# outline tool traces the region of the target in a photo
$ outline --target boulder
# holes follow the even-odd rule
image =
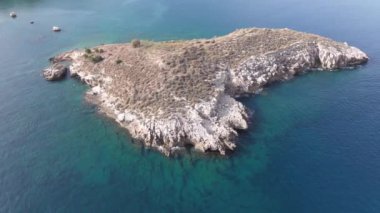
[[[119,122],[123,122],[125,119],[125,114],[123,113],[121,113],[117,115],[117,119]]]

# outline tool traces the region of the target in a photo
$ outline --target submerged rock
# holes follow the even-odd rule
[[[127,129],[134,138],[143,142],[146,146],[155,148],[166,155],[171,155],[174,151],[190,146],[203,152],[216,151],[223,154],[236,148],[235,139],[240,129],[247,129],[250,112],[234,98],[242,95],[258,93],[267,85],[273,82],[287,80],[297,74],[311,70],[332,70],[340,68],[351,67],[367,62],[368,58],[366,54],[357,48],[316,35],[298,32],[287,29],[239,29],[228,35],[210,40],[206,39],[183,41],[157,42],[141,42],[140,48],[133,48],[133,44],[116,44],[99,46],[92,51],[76,50],[61,54],[52,61],[53,67],[63,61],[71,61],[70,72],[94,89],[88,93],[101,110],[114,119],[123,127]],[[99,56],[105,59],[94,64],[90,59]],[[123,64],[115,64],[116,60],[122,60]]]

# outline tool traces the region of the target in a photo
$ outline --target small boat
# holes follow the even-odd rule
[[[57,26],[53,26],[52,31],[55,32],[60,32],[61,30],[61,28]]]
[[[10,17],[14,18],[18,17],[17,16],[16,12],[11,12],[10,15]]]

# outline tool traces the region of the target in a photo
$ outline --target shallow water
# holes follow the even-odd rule
[[[91,0],[33,0],[1,0],[0,6],[0,212],[232,212],[380,212],[380,60],[380,12],[380,3],[369,0],[360,1],[346,0],[317,0],[312,3],[300,0],[274,0],[270,2],[242,0],[230,1],[218,0],[115,0],[111,1]],[[371,56],[370,63],[358,69],[341,72],[315,72],[267,88],[261,95],[241,100],[255,113],[249,130],[240,134],[238,151],[227,157],[201,155],[194,153],[175,159],[170,159],[132,143],[128,135],[111,121],[97,114],[95,109],[84,102],[83,97],[86,87],[74,80],[52,83],[44,81],[39,72],[48,64],[47,59],[57,53],[74,48],[112,42],[126,42],[133,38],[163,40],[211,37],[227,33],[237,28],[252,27],[285,27],[319,34],[360,47]],[[64,31],[58,34],[50,32],[52,25],[60,25]],[[9,12],[15,10],[18,14],[17,20],[9,18]]]

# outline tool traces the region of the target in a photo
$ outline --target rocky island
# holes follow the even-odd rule
[[[287,29],[264,29],[252,28],[238,30],[228,35],[211,39],[160,42],[136,41],[131,43],[103,45],[89,49],[75,50],[61,54],[51,59],[51,65],[42,73],[47,80],[59,80],[68,72],[90,86],[86,96],[89,101],[96,104],[100,110],[127,129],[133,138],[142,142],[149,147],[155,148],[166,155],[169,155],[190,146],[203,152],[216,151],[223,155],[229,150],[235,150],[237,131],[247,129],[250,112],[235,98],[242,95],[259,93],[264,87],[274,82],[288,80],[297,74],[312,70],[332,70],[360,65],[368,61],[368,56],[357,48],[316,35],[299,32]]]

